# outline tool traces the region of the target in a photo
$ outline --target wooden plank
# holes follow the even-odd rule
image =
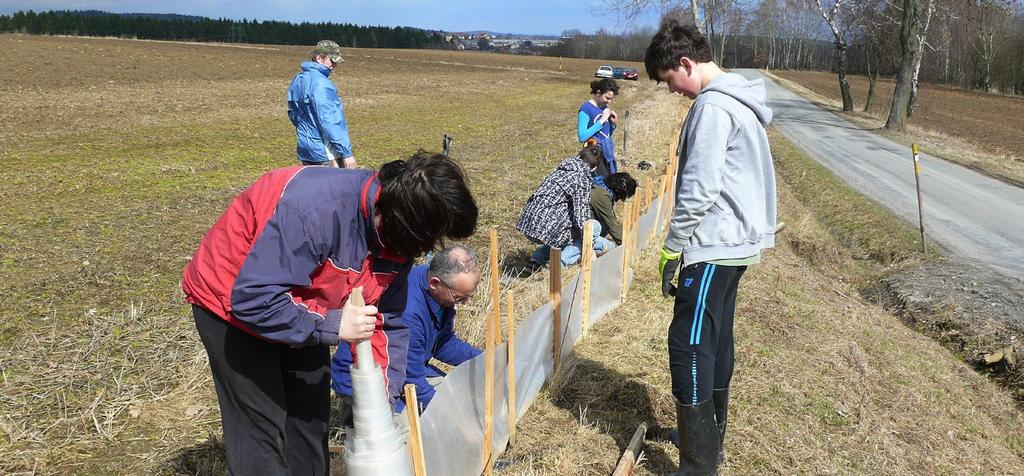
[[[622,279],[620,301],[624,301],[627,291],[628,272],[630,265],[629,257],[630,251],[630,241],[632,221],[632,207],[633,199],[631,198],[625,201],[623,209],[623,218],[622,243],[623,251],[622,274]]]
[[[593,243],[594,221],[587,221],[584,226],[582,245],[581,270],[584,282],[583,293],[581,327],[582,329],[581,336],[585,335],[589,327],[589,311],[590,297],[591,275],[593,248]]]
[[[637,201],[633,205],[631,220],[632,225],[630,242],[631,246],[630,250],[630,265],[632,265],[633,257],[640,252],[640,244],[638,241],[638,225],[642,207],[642,198]],[[643,197],[645,193],[643,187],[637,187],[636,196],[639,197]]]
[[[627,476],[632,474],[636,461],[641,449],[647,429],[646,423],[641,423],[635,432],[631,440],[621,456],[612,476]]]
[[[507,297],[507,303],[506,314],[508,342],[507,361],[508,416],[509,430],[509,445],[513,445],[515,437],[515,429],[517,417],[516,406],[516,387],[515,383],[516,379],[515,364],[515,326],[514,293],[509,291]]]
[[[652,178],[648,177],[645,181],[644,189],[646,193],[645,196],[645,204],[643,208],[643,212],[647,212],[653,202],[653,182]]]
[[[408,439],[411,451],[414,474],[416,476],[425,476],[426,472],[419,418],[418,403],[417,399],[416,388],[414,384],[406,384],[404,388],[406,407],[405,411],[408,419],[409,429],[409,434]]]
[[[553,369],[557,369],[559,365],[561,346],[561,275],[560,249],[552,247],[550,253],[549,270],[549,287],[552,306],[553,322],[553,344],[552,348],[553,356]]]
[[[485,380],[484,399],[485,403],[484,414],[483,460],[488,462],[484,474],[491,474],[491,460],[493,433],[493,399],[494,367],[495,327],[494,312],[492,311],[486,320],[485,353]],[[492,258],[496,251],[496,231],[492,229]]]
[[[495,327],[496,332],[493,337],[497,346],[501,341],[500,316],[500,266],[498,258],[498,244],[497,229],[493,227],[490,231],[490,257],[489,255],[491,270],[491,288],[492,294],[491,299],[493,312],[493,316],[496,322]]]

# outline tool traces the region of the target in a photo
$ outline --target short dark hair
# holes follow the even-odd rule
[[[623,172],[612,174],[605,177],[605,184],[615,195],[616,200],[625,200],[635,195],[637,186],[637,182],[630,174]]]
[[[603,94],[609,91],[611,91],[617,95],[619,92],[619,87],[617,83],[614,79],[605,78],[590,82],[591,94]]]
[[[602,151],[599,145],[587,145],[579,153],[579,158],[582,160],[591,168],[597,167],[600,162],[604,160]]]
[[[645,54],[644,60],[646,71],[650,79],[659,82],[658,71],[672,70],[679,67],[681,57],[686,57],[698,63],[705,63],[713,60],[709,43],[697,28],[692,25],[685,25],[674,19],[666,19],[661,25],[657,33],[653,36]]]
[[[478,208],[466,182],[465,174],[459,165],[449,157],[420,150],[408,159],[389,162],[381,166],[378,178],[381,187],[375,210],[381,215],[381,240],[387,248],[405,257],[414,257],[443,245],[445,237],[460,239],[468,238],[474,233],[478,216]]]

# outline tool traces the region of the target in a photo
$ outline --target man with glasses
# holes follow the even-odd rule
[[[335,167],[353,168],[357,165],[352,150],[343,107],[335,85],[328,77],[337,65],[345,62],[340,53],[340,47],[335,41],[321,40],[310,54],[310,60],[301,63],[301,70],[294,78],[288,90],[287,98],[289,119],[296,128],[297,144],[297,157],[302,164]]]
[[[449,365],[456,366],[480,354],[480,350],[472,346],[457,336],[454,331],[455,306],[465,302],[475,294],[481,274],[476,256],[470,248],[460,245],[455,245],[436,253],[430,263],[413,267],[408,276],[406,306],[402,317],[410,332],[407,359],[392,356],[391,365],[405,365],[406,384],[415,384],[419,403],[424,409],[435,394],[434,387],[442,381],[446,373],[430,363],[432,358]],[[352,389],[349,369],[352,364],[351,346],[339,346],[332,362],[332,385],[339,398],[339,415],[342,428],[352,425],[351,404]],[[404,399],[396,399],[395,412],[404,410]]]

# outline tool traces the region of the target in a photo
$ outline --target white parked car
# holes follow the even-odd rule
[[[595,73],[595,77],[606,78],[614,78],[614,72],[612,67],[608,65],[602,65],[597,69]]]

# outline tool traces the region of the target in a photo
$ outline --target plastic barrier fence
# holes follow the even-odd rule
[[[438,388],[433,400],[421,417],[420,426],[427,475],[480,475],[487,464],[484,451],[485,379],[486,362],[485,355],[481,355],[455,368]],[[515,353],[515,396],[517,420],[526,412],[553,371],[553,317],[551,302],[536,309],[516,326]],[[629,241],[593,261],[591,279],[588,320],[591,326],[619,304],[623,286],[632,283],[632,266],[623,266],[624,253],[636,254],[645,247],[653,233],[664,225],[665,213],[661,202],[671,195],[659,193],[660,197],[652,200],[646,213],[641,215],[635,226],[635,239]],[[507,343],[495,346],[493,389],[493,425],[491,453],[496,455],[504,451],[509,439]],[[566,358],[583,335],[583,276],[580,272],[561,289],[561,356]]]

